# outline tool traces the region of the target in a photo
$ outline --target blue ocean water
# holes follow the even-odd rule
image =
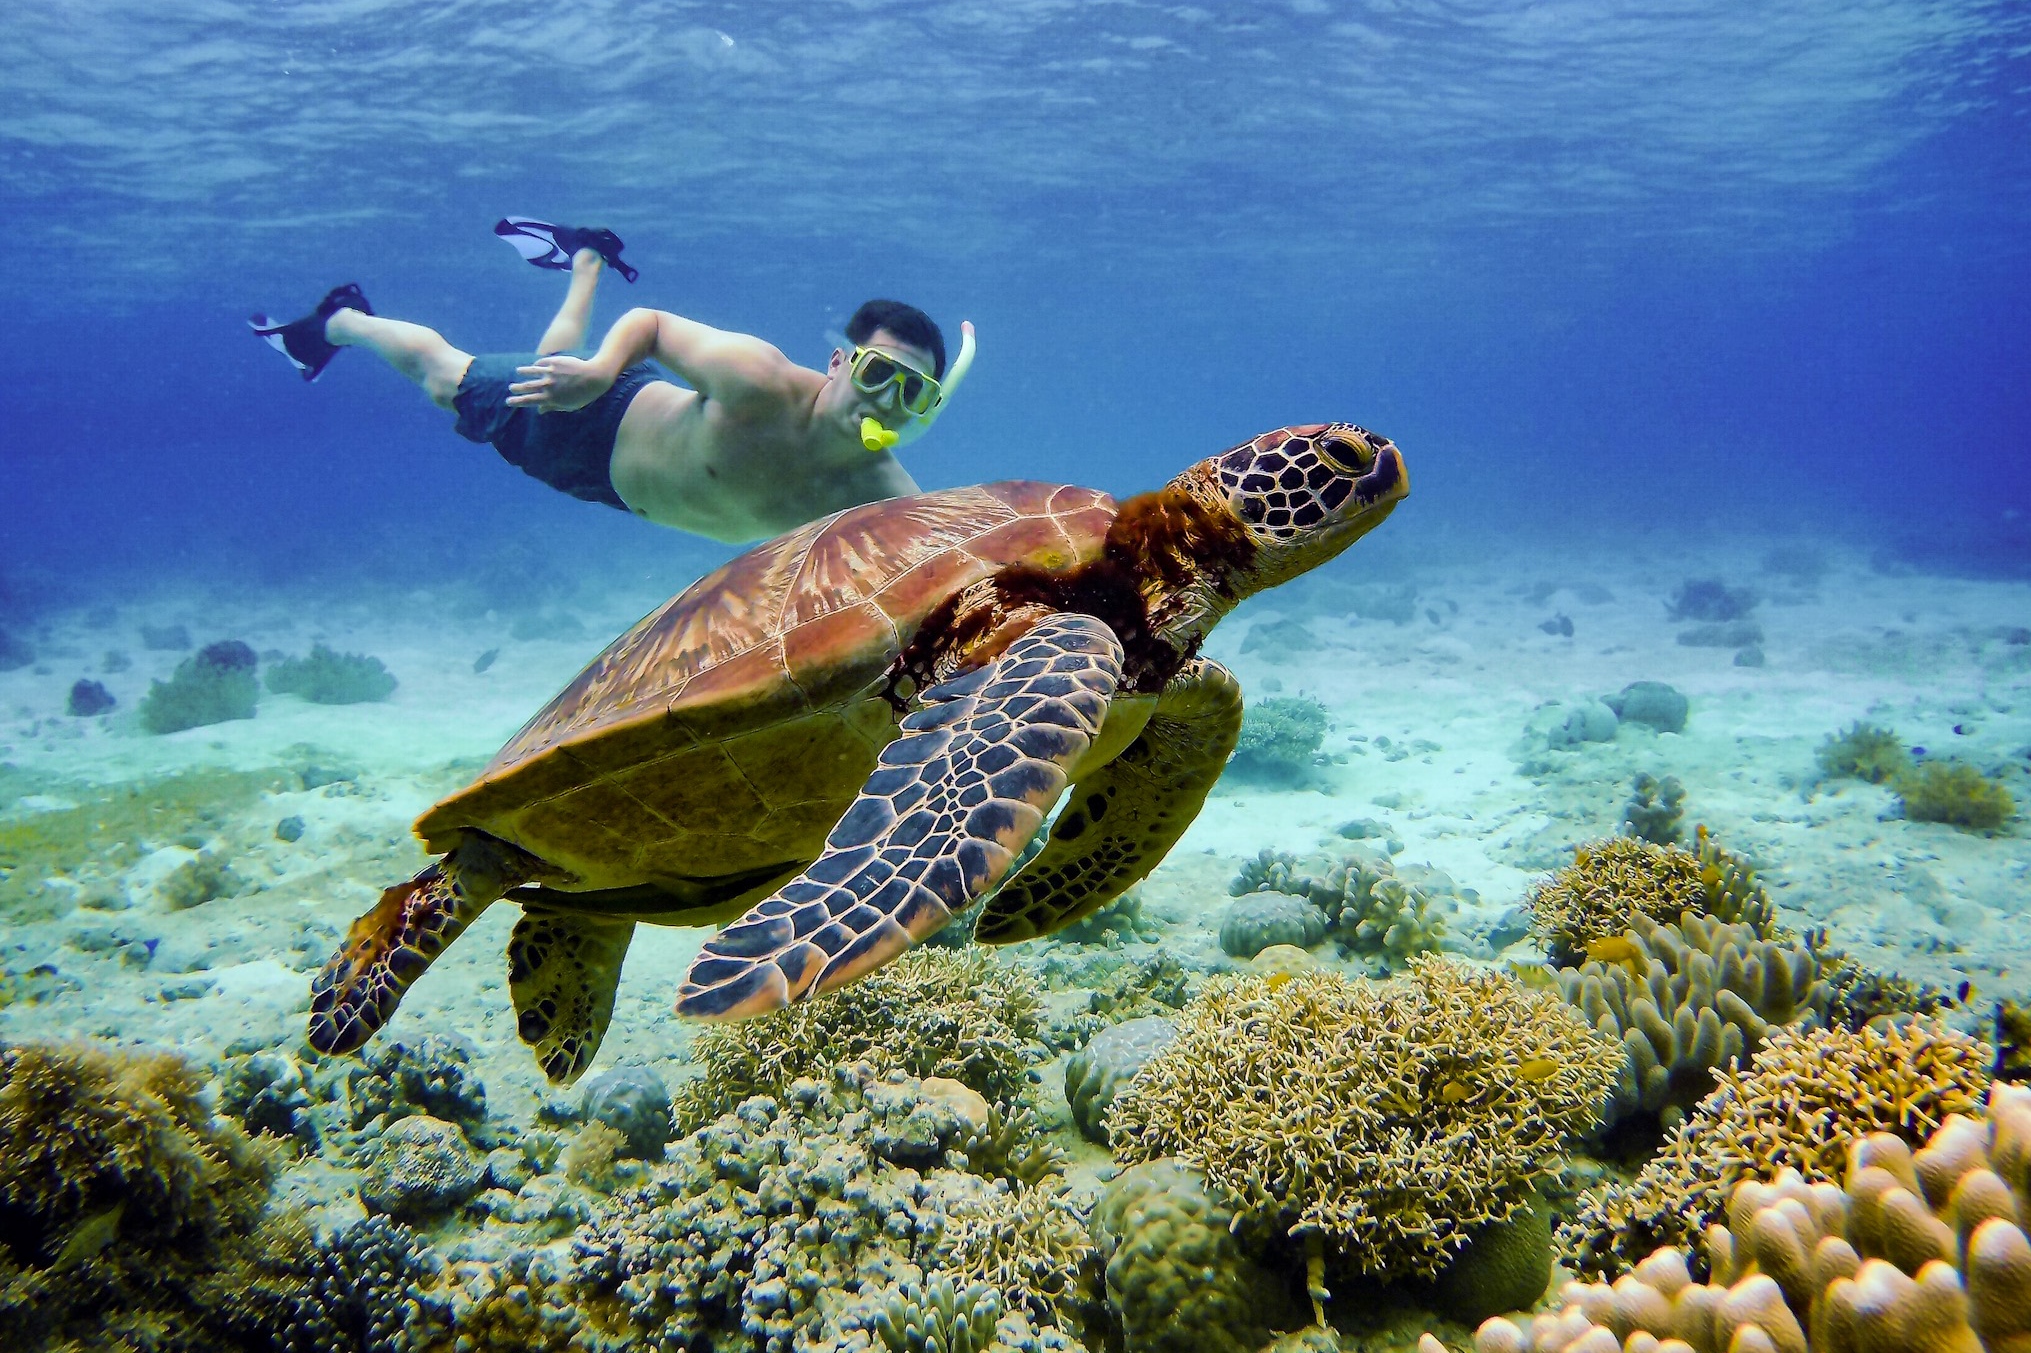
[[[979,326],[983,354],[964,399],[908,463],[927,487],[1023,476],[1145,488],[1198,456],[1280,423],[1348,417],[1387,432],[1412,455],[1421,521],[1610,531],[1707,518],[1954,543],[1955,567],[2025,569],[2031,413],[2031,13],[2017,3],[1284,3],[1242,6],[1040,3],[574,4],[70,4],[31,0],[12,9],[0,149],[0,215],[12,232],[0,407],[0,565],[30,594],[163,570],[268,577],[453,571],[467,542],[511,533],[664,557],[692,546],[550,493],[450,435],[444,417],[372,359],[350,353],[309,389],[242,327],[250,311],[297,314],[337,281],[360,281],[382,312],[431,324],[471,351],[530,344],[561,293],[560,277],[523,266],[487,230],[504,213],[607,224],[626,238],[642,283],[606,282],[598,323],[641,303],[761,335],[812,364],[855,303],[885,293]]]

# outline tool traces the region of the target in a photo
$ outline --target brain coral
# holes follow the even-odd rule
[[[1713,1069],[1734,1064],[1761,1047],[1770,1030],[1808,1014],[1824,1014],[1832,998],[1813,951],[1800,942],[1760,940],[1747,924],[1728,925],[1687,912],[1676,925],[1635,917],[1616,955],[1556,972],[1564,995],[1598,1032],[1621,1043],[1625,1056],[1603,1120],[1607,1126],[1641,1113],[1661,1114],[1668,1125],[1711,1089]]]
[[[1110,1183],[1095,1208],[1092,1225],[1110,1309],[1115,1312],[1126,1348],[1139,1353],[1251,1353],[1269,1339],[1268,1327],[1290,1325],[1299,1306],[1275,1277],[1248,1257],[1234,1235],[1235,1209],[1209,1186],[1203,1172],[1177,1159],[1164,1158],[1132,1166]]]
[[[675,1088],[672,1095],[677,1128],[684,1132],[702,1125],[754,1095],[780,1096],[799,1077],[827,1077],[834,1066],[865,1061],[879,1073],[895,1070],[913,1076],[954,1078],[996,1102],[1013,1103],[1028,1092],[1032,1045],[1040,1035],[1041,1000],[1031,978],[977,948],[957,950],[935,947],[914,949],[877,972],[846,987],[791,1007],[770,1019],[708,1025],[694,1039],[691,1056],[704,1067],[704,1074]]]
[[[1983,1118],[1951,1115],[1914,1154],[1903,1137],[1875,1133],[1850,1142],[1844,1186],[1810,1183],[1788,1168],[1768,1184],[1744,1180],[1730,1196],[1726,1225],[1707,1228],[1712,1282],[1694,1283],[1686,1253],[1660,1248],[1614,1285],[1568,1283],[1559,1310],[1535,1318],[1527,1330],[1505,1320],[1491,1320],[1476,1333],[1476,1353],[1613,1353],[1620,1349],[1688,1353],[2013,1353],[2031,1346],[2031,1243],[2022,1226],[2031,1213],[2031,1090],[1998,1084]]]
[[[1196,1166],[1251,1219],[1319,1244],[1335,1264],[1385,1278],[1436,1273],[1475,1231],[1526,1206],[1535,1180],[1549,1172],[1568,1137],[1590,1126],[1621,1056],[1553,992],[1528,990],[1507,976],[1426,956],[1413,959],[1409,974],[1383,982],[1355,982],[1326,970],[1215,982],[1178,1016],[1179,1033],[1118,1096],[1106,1123],[1118,1156],[1132,1163],[1174,1155]]]
[[[1976,1112],[1989,1081],[1990,1049],[1983,1043],[1934,1022],[1917,1020],[1888,1028],[1778,1030],[1746,1068],[1718,1072],[1719,1085],[1684,1122],[1629,1187],[1610,1186],[1594,1196],[1560,1235],[1580,1271],[1604,1275],[1627,1266],[1659,1245],[1695,1245],[1705,1226],[1717,1219],[1732,1187],[1746,1179],[1767,1179],[1789,1166],[1814,1183],[1837,1178],[1851,1143],[1875,1131],[1917,1142],[1952,1115]]]

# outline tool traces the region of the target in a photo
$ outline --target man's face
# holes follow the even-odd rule
[[[866,417],[874,417],[889,429],[900,429],[910,421],[910,415],[902,408],[900,388],[892,383],[875,394],[859,389],[851,378],[851,349],[835,349],[828,368],[828,400],[843,422],[857,434],[861,420]],[[928,376],[935,368],[935,360],[928,351],[903,341],[887,330],[877,328],[862,346],[882,353]]]

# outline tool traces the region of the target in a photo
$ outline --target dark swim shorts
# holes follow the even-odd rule
[[[582,500],[630,510],[611,485],[610,466],[617,430],[630,403],[644,385],[662,378],[659,368],[646,362],[625,369],[605,394],[578,411],[544,413],[508,405],[509,386],[521,380],[516,370],[535,361],[533,352],[475,355],[452,402],[458,416],[455,430],[469,441],[490,443],[504,459],[540,481]],[[589,350],[568,354],[585,359],[593,355]]]

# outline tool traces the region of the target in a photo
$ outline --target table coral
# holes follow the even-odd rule
[[[1612,1353],[1620,1349],[1691,1353],[2017,1353],[2031,1344],[2031,1241],[2023,1230],[2031,1205],[2031,1090],[1999,1084],[1982,1116],[1951,1114],[1914,1153],[1904,1136],[1874,1133],[1849,1142],[1844,1184],[1812,1183],[1788,1167],[1769,1182],[1743,1181],[1728,1199],[1727,1224],[1707,1228],[1711,1282],[1693,1282],[1691,1258],[1681,1250],[1660,1248],[1614,1284],[1569,1282],[1558,1309],[1523,1325],[1492,1319],[1476,1333],[1476,1353]]]
[[[1990,1047],[1941,1024],[1916,1020],[1886,1028],[1777,1030],[1746,1068],[1720,1071],[1716,1089],[1691,1113],[1630,1186],[1611,1185],[1591,1197],[1559,1236],[1580,1271],[1601,1276],[1626,1266],[1659,1246],[1695,1246],[1737,1183],[1792,1168],[1814,1183],[1838,1178],[1850,1144],[1873,1132],[1887,1132],[1916,1143],[1954,1114],[1975,1113],[1990,1082]]]
[[[1770,1030],[1809,1014],[1824,1014],[1832,997],[1812,950],[1803,943],[1759,939],[1749,925],[1728,925],[1687,912],[1676,925],[1639,918],[1618,938],[1592,942],[1600,957],[1555,973],[1565,997],[1597,1031],[1621,1044],[1625,1057],[1604,1113],[1603,1127],[1646,1113],[1663,1116],[1667,1126],[1709,1091],[1714,1068],[1732,1065],[1761,1047]]]
[[[958,1080],[994,1100],[1011,1104],[1028,1093],[1032,1048],[1040,1032],[1041,999],[1030,977],[979,949],[918,948],[852,985],[798,1004],[768,1019],[706,1025],[695,1036],[691,1054],[704,1073],[673,1090],[676,1123],[682,1131],[698,1127],[755,1095],[781,1095],[797,1078],[828,1075],[830,1067],[865,1060],[879,1071],[899,1070],[914,1076],[940,1076]]]
[[[1500,974],[1421,955],[1406,975],[1382,983],[1356,982],[1326,971],[1217,981],[1178,1017],[1179,1035],[1118,1096],[1106,1124],[1119,1157],[1133,1163],[1173,1154],[1196,1165],[1259,1223],[1322,1243],[1337,1264],[1380,1278],[1433,1275],[1481,1226],[1507,1218],[1524,1205],[1569,1138],[1590,1127],[1621,1056],[1552,991],[1533,991]]]

